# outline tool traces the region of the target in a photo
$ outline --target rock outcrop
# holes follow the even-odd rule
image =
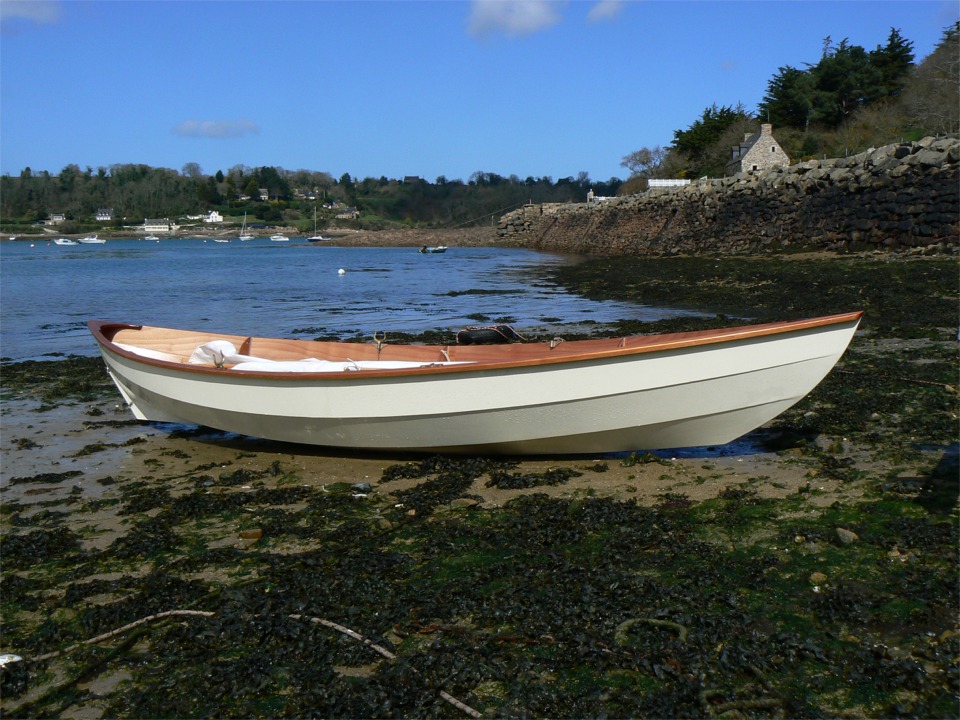
[[[566,204],[528,205],[501,218],[498,228],[499,240],[543,250],[600,255],[639,254],[753,253],[791,249],[828,250],[844,252],[876,249],[922,253],[957,253],[960,230],[960,143],[957,138],[926,138],[918,142],[894,144],[846,158],[807,161],[784,168],[739,174],[729,178],[696,181],[684,187],[649,190],[640,194],[610,199],[598,204]]]

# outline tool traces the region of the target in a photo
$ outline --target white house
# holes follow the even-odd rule
[[[97,210],[95,217],[96,220],[102,222],[108,222],[114,220],[114,210],[111,208],[102,208]]]
[[[169,232],[174,229],[171,225],[169,218],[164,218],[160,219],[145,219],[143,229],[142,231],[147,233],[164,232]]]
[[[223,223],[223,216],[219,212],[215,211],[210,211],[204,218],[203,222],[208,223]]]

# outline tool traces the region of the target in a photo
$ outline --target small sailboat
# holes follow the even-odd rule
[[[314,215],[314,235],[306,239],[310,242],[320,242],[326,240],[322,236],[318,234],[317,229],[317,210],[315,204]]]
[[[246,213],[245,211],[240,237],[239,235],[239,240],[243,241],[247,241],[256,239],[254,235],[249,234],[246,230]]]

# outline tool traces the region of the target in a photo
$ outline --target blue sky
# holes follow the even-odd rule
[[[124,162],[179,169],[196,162],[207,175],[239,165],[324,171],[334,175],[468,179],[476,171],[557,179],[585,172],[595,181],[627,176],[622,157],[642,147],[670,144],[675,130],[688,128],[710,104],[756,107],[778,67],[817,62],[826,36],[872,49],[885,43],[891,26],[912,42],[918,59],[928,55],[960,11],[957,0],[712,1],[606,0],[229,0],[1,0],[0,16],[0,173],[18,175],[24,167],[58,173],[67,163],[96,169]]]

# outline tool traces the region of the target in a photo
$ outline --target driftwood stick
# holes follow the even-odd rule
[[[482,714],[475,709],[463,703],[444,691],[442,689],[439,693],[440,697],[458,709],[474,718],[481,718]]]
[[[307,617],[300,615],[289,615],[290,619],[305,620],[317,624],[321,624],[344,634],[366,645],[388,659],[395,659],[396,655],[354,631],[341,625],[325,619],[316,617]],[[481,718],[483,714],[440,689],[439,694],[441,698],[458,709],[474,718]]]
[[[209,611],[185,610],[169,610],[145,617],[103,634],[74,644],[64,649],[48,653],[32,658],[28,658],[27,662],[35,663],[55,658],[73,651],[82,646],[96,644],[110,639],[144,624],[173,616],[192,616],[211,617],[216,613]]]
[[[213,617],[216,613],[212,611],[178,609],[165,611],[144,617],[103,634],[71,645],[63,649],[26,659],[26,662],[35,663],[53,659],[71,652],[83,646],[92,645],[111,639],[145,624],[170,617]],[[305,620],[328,627],[348,636],[369,647],[387,659],[394,660],[397,656],[381,646],[374,643],[360,634],[344,626],[322,618],[291,614],[290,618],[296,620]],[[458,709],[474,718],[481,718],[483,714],[442,690],[438,693],[441,698]]]
[[[374,644],[373,642],[352,630],[336,623],[322,618],[314,617],[306,617],[299,615],[290,615],[289,618],[297,620],[307,620],[313,623],[323,625],[342,633],[368,646],[386,658],[392,660],[396,658],[394,654],[381,646]]]

